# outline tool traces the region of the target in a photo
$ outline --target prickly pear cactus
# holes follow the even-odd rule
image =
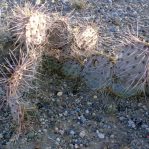
[[[21,106],[19,102],[19,96],[18,98],[15,94],[15,96],[8,97],[10,98],[7,100],[8,105],[9,105],[12,116],[14,121],[18,124],[20,123],[20,120],[22,116]]]
[[[3,82],[5,82],[6,86],[6,95],[8,104],[11,110],[12,115],[15,122],[19,122],[20,121],[21,111],[21,105],[24,103],[21,101],[22,93],[28,91],[32,86],[32,82],[35,78],[35,77],[37,70],[38,65],[40,61],[41,55],[39,54],[42,54],[38,51],[34,49],[35,50],[30,50],[30,52],[29,53],[25,53],[21,51],[20,50],[19,58],[17,58],[11,50],[10,54],[10,58],[6,59],[7,66],[6,64],[2,65],[4,67],[2,75],[4,76],[4,78]]]
[[[99,90],[104,89],[110,86],[111,84],[111,76],[113,65],[111,61],[106,56],[102,55],[98,56],[94,56],[89,59],[90,60],[86,62],[85,65],[84,70],[83,68],[82,76],[87,85],[88,86],[92,89]]]
[[[51,16],[52,24],[51,21],[49,26],[48,24],[48,31],[47,29],[48,35],[48,47],[51,48],[61,48],[66,45],[70,43],[72,41],[72,37],[71,30],[70,28],[68,19],[66,18],[53,13]]]
[[[29,19],[29,21],[26,25],[26,34],[25,32],[26,38],[26,42],[30,44],[37,45],[43,44],[46,40],[46,27],[47,29],[46,24],[47,26],[46,21],[46,16],[44,14],[38,13],[36,13],[32,15],[31,16]]]
[[[68,60],[64,62],[62,67],[62,71],[65,76],[67,77],[76,78],[80,77],[80,74],[82,69],[80,64],[78,64],[80,63],[74,60]]]
[[[92,56],[90,55],[95,54],[95,50],[97,49],[98,43],[99,34],[98,36],[98,30],[96,26],[87,25],[86,27],[82,26],[84,27],[76,27],[74,30],[74,39],[75,45],[73,45],[78,47],[76,48],[72,48],[74,53],[76,53],[78,55],[82,56],[82,55],[87,57],[88,56]]]
[[[131,96],[136,95],[142,92],[145,92],[145,86],[147,79],[147,75],[149,64],[149,44],[148,46],[145,42],[137,40],[138,39],[132,40],[132,38],[130,43],[126,43],[122,48],[121,46],[122,49],[119,54],[119,57],[115,66],[113,74],[113,82],[112,89],[114,93],[118,95],[128,97],[126,96]]]
[[[32,4],[26,2],[24,6],[18,6],[18,5],[14,8],[13,8],[9,18],[10,25],[10,29],[12,36],[12,37],[16,38],[16,43],[22,44],[33,45],[37,45],[44,44],[46,39],[47,18],[47,17],[42,7],[40,8],[36,6],[32,6]]]

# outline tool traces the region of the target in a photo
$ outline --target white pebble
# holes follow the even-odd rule
[[[101,139],[104,139],[105,137],[105,135],[97,130],[96,132],[98,137]]]
[[[58,91],[57,96],[59,96],[59,97],[63,95],[63,92],[59,92]]]
[[[59,142],[60,142],[60,138],[56,138],[56,141]]]
[[[97,95],[94,95],[93,98],[96,99],[97,99]]]
[[[79,135],[81,138],[85,137],[86,134],[85,131],[81,131]]]

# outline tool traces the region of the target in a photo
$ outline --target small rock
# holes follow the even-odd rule
[[[96,99],[97,99],[97,95],[94,95],[93,98]]]
[[[64,130],[59,130],[59,132],[62,136],[64,134]]]
[[[132,128],[135,128],[136,127],[135,123],[131,120],[128,121],[128,126]]]
[[[57,127],[55,127],[55,132],[58,133],[59,132],[59,128]]]
[[[41,133],[42,132],[39,128],[38,132]]]
[[[43,129],[43,132],[47,132],[47,129]]]
[[[1,135],[0,133],[0,139],[4,138],[3,137],[2,133]]]
[[[86,122],[86,118],[82,115],[78,117],[79,122],[84,124]]]
[[[97,130],[96,132],[98,137],[101,139],[104,139],[105,137],[105,135]]]
[[[63,95],[63,92],[59,92],[58,91],[57,96],[59,96],[59,97]]]
[[[69,0],[62,0],[63,3],[65,3],[69,2]]]
[[[86,112],[84,113],[89,114],[89,110],[88,109],[84,111]]]
[[[59,112],[59,117],[62,117],[64,115],[60,113]]]
[[[36,0],[36,5],[40,5],[42,3],[41,0]]]
[[[120,121],[126,120],[124,119],[126,118],[122,116],[118,118],[120,119]]]
[[[79,148],[78,144],[75,144],[75,149],[78,149]]]
[[[86,134],[85,131],[81,131],[79,135],[81,138],[85,137]]]
[[[45,124],[44,120],[43,122],[41,122],[42,125],[46,125]]]
[[[146,131],[149,132],[149,128],[146,128]]]
[[[75,133],[72,129],[70,132],[70,135],[75,135]]]
[[[28,139],[30,140],[34,138],[35,137],[35,133],[34,132],[30,132],[29,134],[28,132]]]
[[[68,115],[68,111],[65,111],[64,114],[64,116],[67,116]]]
[[[145,124],[144,125],[143,123],[142,128],[149,128],[149,126]]]
[[[113,139],[114,137],[113,133],[111,136],[110,134],[110,138]]]
[[[56,141],[59,142],[60,142],[60,138],[56,138]]]

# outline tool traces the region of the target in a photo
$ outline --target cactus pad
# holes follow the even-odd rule
[[[119,57],[117,63],[116,63],[114,72],[113,77],[114,82],[113,83],[113,90],[116,94],[120,95],[129,96],[136,95],[137,93],[144,92],[147,79],[147,73],[149,65],[149,46],[145,45],[146,44],[142,41],[141,41],[137,40],[139,41],[134,41],[127,44],[122,47],[122,51],[119,53]]]
[[[98,31],[97,27],[91,26],[92,25],[88,25],[84,28],[85,27],[81,27],[74,29],[75,44],[78,48],[78,50],[75,47],[74,52],[77,53],[79,55],[84,55],[86,56],[94,54],[98,44]],[[76,49],[77,51],[75,51]]]
[[[97,89],[98,90],[108,88],[111,83],[111,72],[113,65],[108,58],[102,55],[100,56],[94,56],[89,59],[85,65],[84,69],[82,73],[83,78],[88,86],[93,89]]]
[[[20,6],[18,5],[14,8],[12,10],[12,14],[11,12],[9,23],[10,21],[10,29],[12,36],[12,37],[16,38],[16,43],[23,44],[33,45],[37,45],[44,44],[45,42],[46,36],[47,18],[45,13],[44,12],[43,7],[39,8],[37,6],[33,6],[29,3],[25,3],[25,5],[24,6]]]

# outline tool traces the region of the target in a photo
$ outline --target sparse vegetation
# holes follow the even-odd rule
[[[56,70],[60,75],[61,71],[65,71],[64,75],[68,75],[71,79],[71,74],[79,80],[78,76],[81,76],[83,81],[94,90],[113,92],[116,96],[129,97],[142,94],[146,95],[149,79],[149,42],[142,40],[137,36],[130,34],[126,34],[126,38],[121,39],[121,45],[115,45],[119,49],[116,51],[109,51],[109,53],[101,49],[99,42],[103,42],[102,37],[105,38],[99,32],[100,26],[89,22],[81,24],[73,25],[70,20],[71,16],[63,15],[56,13],[48,12],[47,8],[43,5],[33,5],[30,3],[25,3],[20,5],[14,3],[14,6],[10,12],[7,19],[9,40],[13,43],[11,45],[11,50],[5,52],[10,56],[6,56],[5,61],[1,64],[0,73],[0,83],[4,84],[6,93],[5,95],[14,121],[20,126],[22,126],[23,120],[26,115],[24,117],[25,103],[23,96],[24,92],[28,92],[35,87],[33,83],[37,76],[39,65],[41,65],[43,61],[44,55],[57,59],[60,63],[59,65],[64,63],[67,64],[67,61],[75,59],[72,63],[72,68],[69,64],[64,67],[60,67]],[[87,2],[83,0],[72,0],[71,3],[75,9],[83,9],[87,7]],[[109,111],[116,111],[116,107],[112,105],[112,109],[110,106]],[[0,38],[2,38],[4,32],[0,32]],[[48,71],[46,66],[44,71]],[[90,77],[94,75],[94,77]],[[3,51],[3,44],[2,47]]]

